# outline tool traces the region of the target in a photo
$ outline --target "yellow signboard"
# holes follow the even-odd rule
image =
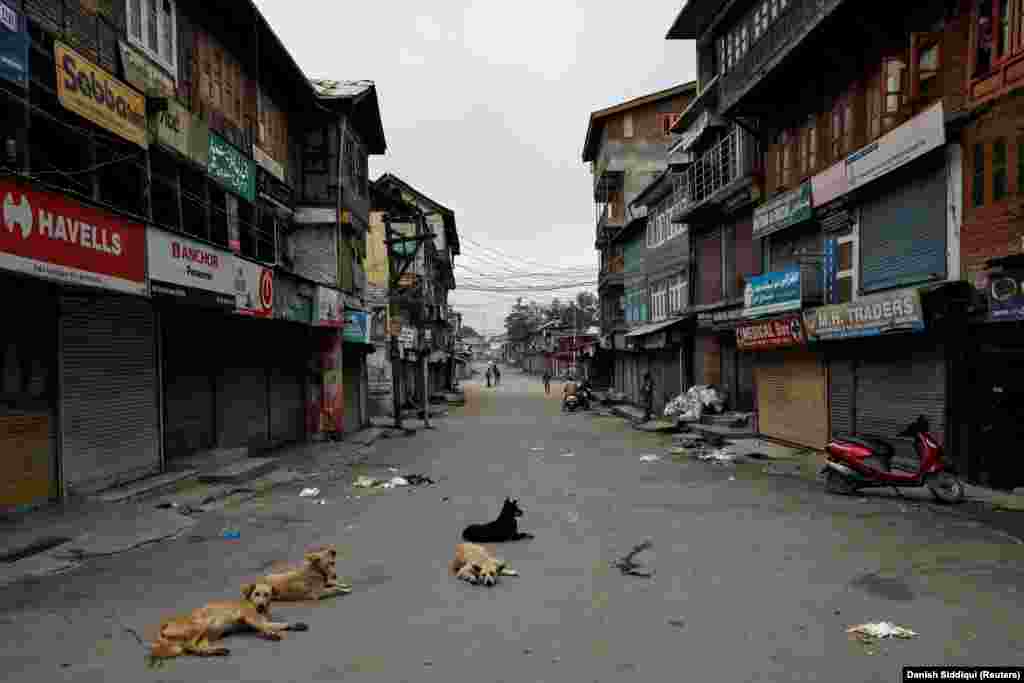
[[[64,107],[90,120],[123,138],[144,148],[148,146],[145,105],[145,97],[62,43],[55,41],[55,52],[58,98]]]

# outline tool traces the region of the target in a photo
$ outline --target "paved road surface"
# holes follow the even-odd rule
[[[545,399],[540,381],[507,369],[497,389],[466,382],[469,401],[431,431],[376,443],[369,462],[446,478],[435,487],[374,492],[354,500],[344,480],[320,480],[325,506],[297,496],[300,485],[286,486],[229,510],[207,514],[187,537],[92,562],[75,571],[0,591],[0,667],[9,680],[140,681],[530,681],[898,681],[901,664],[1022,664],[1022,545],[963,518],[879,496],[867,500],[826,495],[812,482],[685,461],[640,462],[643,453],[665,454],[667,437],[632,431],[621,419],[559,414],[559,382]],[[144,632],[163,617],[237,592],[241,582],[279,560],[298,558],[304,546],[334,541],[342,553],[339,571],[355,585],[354,594],[314,606],[278,606],[275,616],[306,621],[312,628],[276,644],[245,636],[231,638],[229,659],[178,659],[148,670],[142,649],[123,626]],[[446,566],[463,525],[492,518],[505,495],[518,497],[527,514],[520,521],[537,539],[503,546],[500,551],[521,574],[492,589],[468,587],[446,575]],[[844,630],[852,624],[889,619],[921,633],[916,639],[867,646],[849,639]],[[607,563],[647,536],[655,548],[638,558],[656,571],[653,580],[622,576]],[[225,524],[241,529],[236,543],[218,537]]]

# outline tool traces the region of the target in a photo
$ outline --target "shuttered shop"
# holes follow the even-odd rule
[[[270,439],[278,444],[302,440],[305,435],[305,394],[304,377],[306,372],[303,360],[309,357],[311,345],[308,327],[296,324],[275,322],[270,325],[275,331],[274,337],[278,342],[277,347],[282,352],[271,356],[269,376]]]
[[[253,344],[252,340],[266,333],[267,326],[271,324],[265,321],[255,321],[239,316],[233,318],[225,316],[219,327],[221,332],[218,336],[217,351],[220,355],[220,371],[216,378],[217,397],[216,395],[218,446],[225,448],[231,448],[258,445],[267,441],[269,437],[269,413],[267,383],[268,348],[262,345]]]
[[[826,378],[824,364],[816,353],[804,350],[790,350],[775,352],[764,352],[759,355],[755,372],[759,431],[766,436],[815,448],[823,448],[828,439],[829,417],[827,409]]]
[[[860,232],[862,263],[862,286],[865,293],[945,278],[946,269],[946,198],[947,184],[945,158],[941,149],[894,173],[884,181],[879,181],[871,196],[866,197],[861,207]]]
[[[715,230],[697,238],[698,278],[698,283],[697,303],[701,305],[716,303],[722,299],[722,249],[721,230]]]
[[[62,458],[65,482],[69,493],[85,494],[144,477],[159,470],[158,375],[156,365],[155,317],[149,299],[103,295],[62,295],[60,303],[60,336],[62,435]]]
[[[718,337],[714,334],[698,334],[695,338],[694,365],[694,382],[699,385],[720,385],[722,380],[721,369],[721,358]]]
[[[223,315],[191,307],[167,306],[161,310],[164,370],[163,375],[165,410],[165,453],[168,460],[186,457],[196,452],[214,449],[217,444],[216,417],[216,379],[221,355],[215,351],[220,336],[212,333]]]

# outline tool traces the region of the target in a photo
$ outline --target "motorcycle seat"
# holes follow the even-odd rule
[[[863,435],[858,436],[844,435],[840,440],[850,443],[862,446],[871,450],[879,457],[887,459],[892,458],[894,454],[894,450],[891,444],[881,438]]]

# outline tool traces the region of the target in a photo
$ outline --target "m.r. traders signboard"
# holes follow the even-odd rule
[[[804,312],[804,322],[808,338],[815,341],[824,341],[857,337],[874,336],[891,332],[922,332],[925,326],[920,296],[918,289],[901,289],[861,298],[854,302],[820,307]]]
[[[154,296],[172,297],[191,304],[235,310],[237,305],[237,298],[233,277],[235,258],[231,253],[150,227],[147,236],[151,290]]]
[[[801,184],[799,188],[782,194],[757,208],[754,213],[753,232],[753,238],[760,238],[798,223],[811,218],[813,213],[811,184],[809,180]]]
[[[255,201],[255,164],[230,144],[215,133],[209,132],[209,147],[207,171],[209,175],[220,183],[231,192],[251,202]]]
[[[788,269],[750,277],[746,285],[744,295],[744,316],[754,317],[797,309],[801,308],[801,273],[799,267],[792,267]]]
[[[737,328],[736,332],[737,348],[741,350],[763,350],[802,345],[806,342],[801,315],[797,313],[772,320],[763,321],[747,324]]]

